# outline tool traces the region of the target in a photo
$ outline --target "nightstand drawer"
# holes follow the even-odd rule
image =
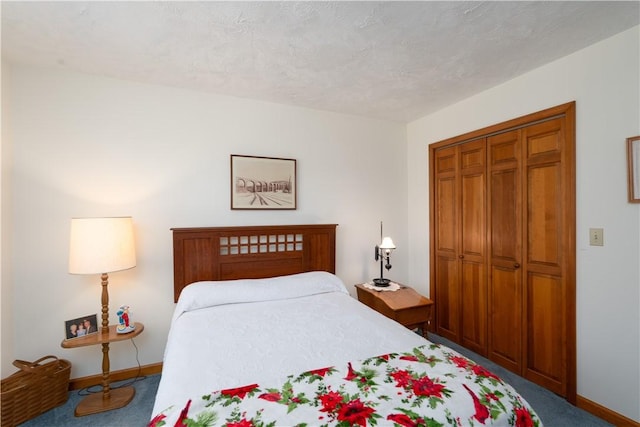
[[[431,309],[431,305],[427,306],[421,306],[411,307],[404,309],[399,310],[395,312],[395,320],[402,324],[406,326],[412,326],[417,325],[421,323],[428,323],[430,319]]]
[[[431,318],[431,314],[433,302],[427,298],[415,292],[412,288],[401,285],[401,288],[395,291],[380,291],[368,288],[363,285],[359,284],[356,287],[358,300],[378,312],[410,329],[420,328],[424,337],[426,337],[426,328]]]

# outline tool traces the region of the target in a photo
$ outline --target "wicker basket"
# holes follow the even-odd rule
[[[21,370],[1,381],[1,427],[12,427],[31,419],[57,406],[64,404],[68,398],[68,388],[71,365],[69,361],[49,355],[32,362],[16,360],[12,363]]]

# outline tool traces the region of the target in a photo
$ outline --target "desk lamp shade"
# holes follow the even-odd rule
[[[72,218],[71,223],[69,265],[69,274],[101,274],[129,269],[136,266],[136,260],[132,221],[132,217],[107,217],[103,218]]]
[[[391,250],[396,249],[396,247],[391,238],[392,237],[384,237],[379,247],[381,249],[387,250]]]

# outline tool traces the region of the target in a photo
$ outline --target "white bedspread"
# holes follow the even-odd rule
[[[270,382],[292,373],[336,365],[377,355],[400,351],[427,343],[423,338],[365,306],[349,295],[340,279],[328,273],[314,272],[280,278],[192,284],[183,290],[174,315],[165,352],[162,376],[152,414],[156,414],[177,402],[216,390],[241,386],[256,382]]]

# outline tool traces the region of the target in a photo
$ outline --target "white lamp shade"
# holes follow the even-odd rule
[[[129,269],[136,266],[136,261],[132,217],[109,217],[107,218],[72,218],[71,223],[69,263],[69,274],[100,274]]]
[[[379,247],[382,249],[387,249],[392,250],[396,248],[391,238],[389,237],[384,237]]]

